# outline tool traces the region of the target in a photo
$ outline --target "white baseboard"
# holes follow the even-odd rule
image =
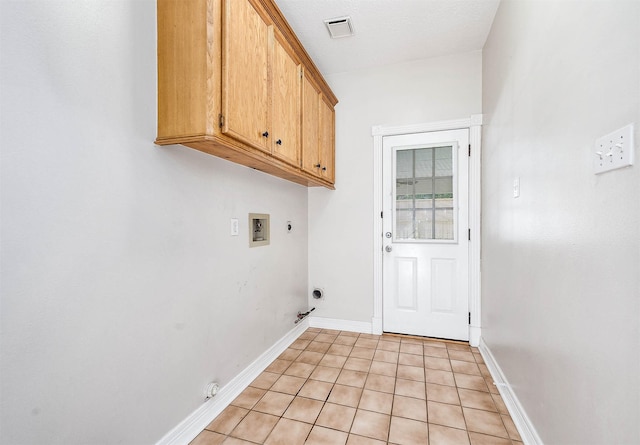
[[[162,438],[156,445],[185,445],[190,442],[216,417],[270,364],[309,327],[309,318],[303,320],[227,384],[223,386],[215,396],[207,401]]]
[[[319,328],[354,332],[372,334],[372,324],[368,322],[351,321],[347,320],[318,317],[312,317],[309,317],[309,326]]]
[[[488,368],[516,427],[525,445],[543,445],[542,441],[510,385],[506,379],[501,369],[490,350],[482,338],[480,338],[479,349]]]

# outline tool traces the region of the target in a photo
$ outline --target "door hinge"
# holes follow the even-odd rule
[[[471,146],[469,143],[468,148],[468,155],[470,158],[471,154]]]
[[[471,231],[469,227],[468,232],[468,239],[470,242],[471,238]]]
[[[219,127],[224,127],[224,116],[221,114],[219,114]]]
[[[471,324],[471,314],[469,311],[468,316],[468,322],[470,326]]]

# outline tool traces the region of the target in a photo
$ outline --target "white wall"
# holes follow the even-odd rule
[[[481,112],[481,52],[473,52],[454,56],[422,60],[367,70],[327,76],[327,80],[340,102],[336,108],[336,191],[309,189],[309,287],[319,286],[325,289],[325,300],[309,300],[317,309],[314,316],[371,323],[373,312],[373,199],[373,142],[371,131],[373,125],[402,125],[465,118]]]
[[[570,1],[548,2],[503,0],[483,53],[483,175],[482,334],[541,437],[546,444],[640,444],[640,173],[638,144],[640,125],[640,1]],[[636,166],[596,176],[592,172],[592,152],[595,139],[634,121]],[[520,177],[521,196],[515,200],[511,195],[512,181]]]
[[[213,379],[224,385],[293,327],[296,312],[307,306],[307,189],[187,148],[154,146],[156,120],[155,1],[1,1],[1,136],[2,158],[1,407],[0,442],[9,444],[154,443],[204,402],[204,386]],[[248,249],[248,212],[271,213],[272,245]],[[240,218],[240,237],[229,237],[231,217]],[[294,223],[293,234],[284,231],[287,219]]]

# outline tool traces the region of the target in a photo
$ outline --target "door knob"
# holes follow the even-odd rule
[[[391,245],[387,245],[385,248],[386,253],[387,252],[391,252],[392,251],[392,247]]]
[[[391,238],[392,234],[391,232],[386,232],[386,235],[385,233],[386,238]]]

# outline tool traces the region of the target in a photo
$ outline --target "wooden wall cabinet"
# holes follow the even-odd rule
[[[338,101],[272,0],[157,0],[158,24],[158,136],[155,142],[160,145],[182,144],[303,185],[333,188],[335,180],[334,165],[334,106]],[[308,82],[314,90],[313,97],[305,96]],[[315,168],[306,164],[309,159],[321,167]],[[315,101],[311,106],[306,100]]]

